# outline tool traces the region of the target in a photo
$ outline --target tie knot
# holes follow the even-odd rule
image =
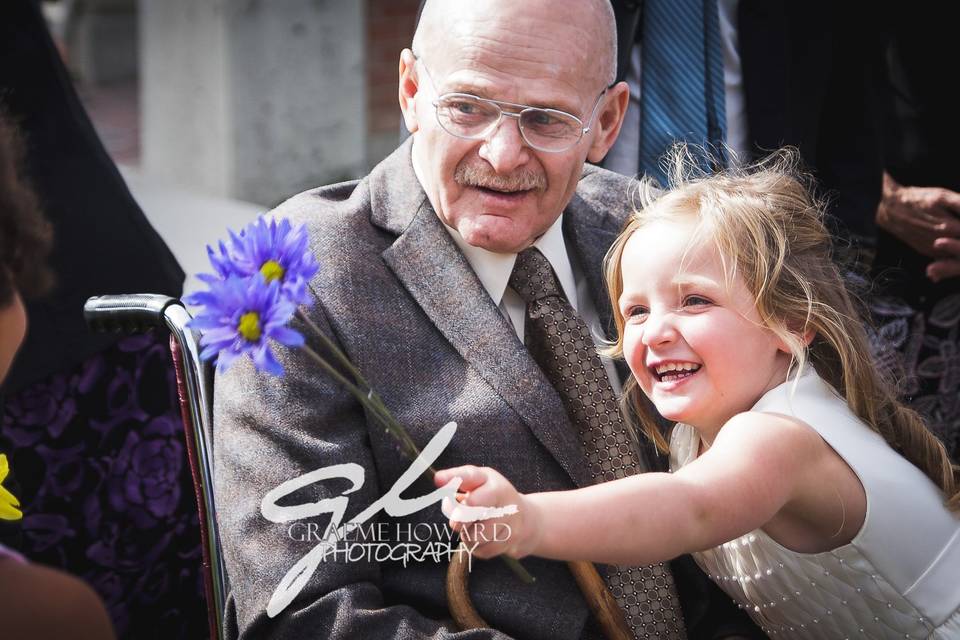
[[[554,296],[564,298],[563,294],[555,274],[548,260],[538,249],[532,247],[522,251],[518,255],[508,283],[527,304],[548,297]]]

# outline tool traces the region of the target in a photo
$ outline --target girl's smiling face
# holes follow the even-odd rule
[[[719,251],[712,242],[692,240],[697,226],[693,220],[654,220],[634,232],[627,242],[621,259],[623,291],[618,305],[625,322],[623,337],[624,356],[642,390],[665,418],[695,426],[702,432],[713,434],[735,414],[749,410],[764,393],[785,381],[790,362],[787,346],[763,325],[750,292],[739,275],[728,281]]]

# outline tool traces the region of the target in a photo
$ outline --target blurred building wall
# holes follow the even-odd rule
[[[367,169],[367,54],[366,3],[352,0],[139,0],[139,27],[142,171],[164,180],[213,194],[272,205],[305,188],[360,176]]]
[[[397,146],[401,124],[401,116],[398,104],[398,68],[400,51],[411,45],[420,0],[367,0],[367,49],[367,159],[370,166],[382,159]]]

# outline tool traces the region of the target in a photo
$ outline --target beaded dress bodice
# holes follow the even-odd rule
[[[960,520],[942,506],[942,494],[922,473],[889,448],[883,440],[855,417],[841,398],[814,373],[803,374],[791,396],[791,382],[769,391],[752,410],[794,415],[815,429],[848,463],[863,483],[868,503],[866,520],[853,541],[830,551],[810,555],[787,550],[759,529],[715,548],[692,554],[699,565],[772,638],[840,639],[845,638],[926,638],[935,639],[960,638]],[[700,438],[692,427],[678,423],[671,438],[671,469],[677,469],[697,456]]]

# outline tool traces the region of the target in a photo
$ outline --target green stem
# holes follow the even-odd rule
[[[340,383],[352,386],[351,391],[360,402],[374,413],[397,440],[408,456],[413,459],[419,455],[419,449],[402,427],[393,417],[383,402],[370,386],[360,372],[332,340],[312,322],[302,310],[297,310],[297,317],[306,323],[323,344],[324,348],[331,353],[356,381],[356,385],[347,382],[345,378],[315,352],[306,347],[317,362],[322,362],[325,369],[333,374]],[[437,470],[430,467],[431,479]],[[360,397],[357,393],[362,393],[365,397]]]
[[[350,373],[360,386],[369,388],[369,385],[358,369],[353,364],[341,350],[308,316],[301,308],[296,311],[296,316],[308,326],[318,338],[322,341],[325,348],[332,353],[339,363]],[[315,299],[319,299],[314,290],[310,288],[314,295]]]
[[[363,406],[368,408],[398,442],[405,455],[414,461],[420,454],[420,450],[403,428],[392,415],[383,402],[371,388],[359,371],[333,341],[314,323],[299,308],[296,314],[314,333],[322,341],[323,345],[350,374],[358,384],[353,383],[322,357],[306,344],[302,349],[318,364],[349,391]],[[528,584],[532,583],[536,580],[522,565],[518,560],[505,556],[499,556],[520,580]],[[430,465],[427,470],[432,480],[436,474],[436,470]],[[311,286],[315,299],[319,299],[316,295]]]
[[[402,431],[402,427],[396,422],[382,404],[374,402],[370,396],[344,376],[311,348],[304,344],[303,350],[338,382],[344,386],[362,405],[368,408],[376,419],[398,440],[406,455],[416,458],[420,454],[417,448]],[[436,472],[431,466],[431,479]]]

